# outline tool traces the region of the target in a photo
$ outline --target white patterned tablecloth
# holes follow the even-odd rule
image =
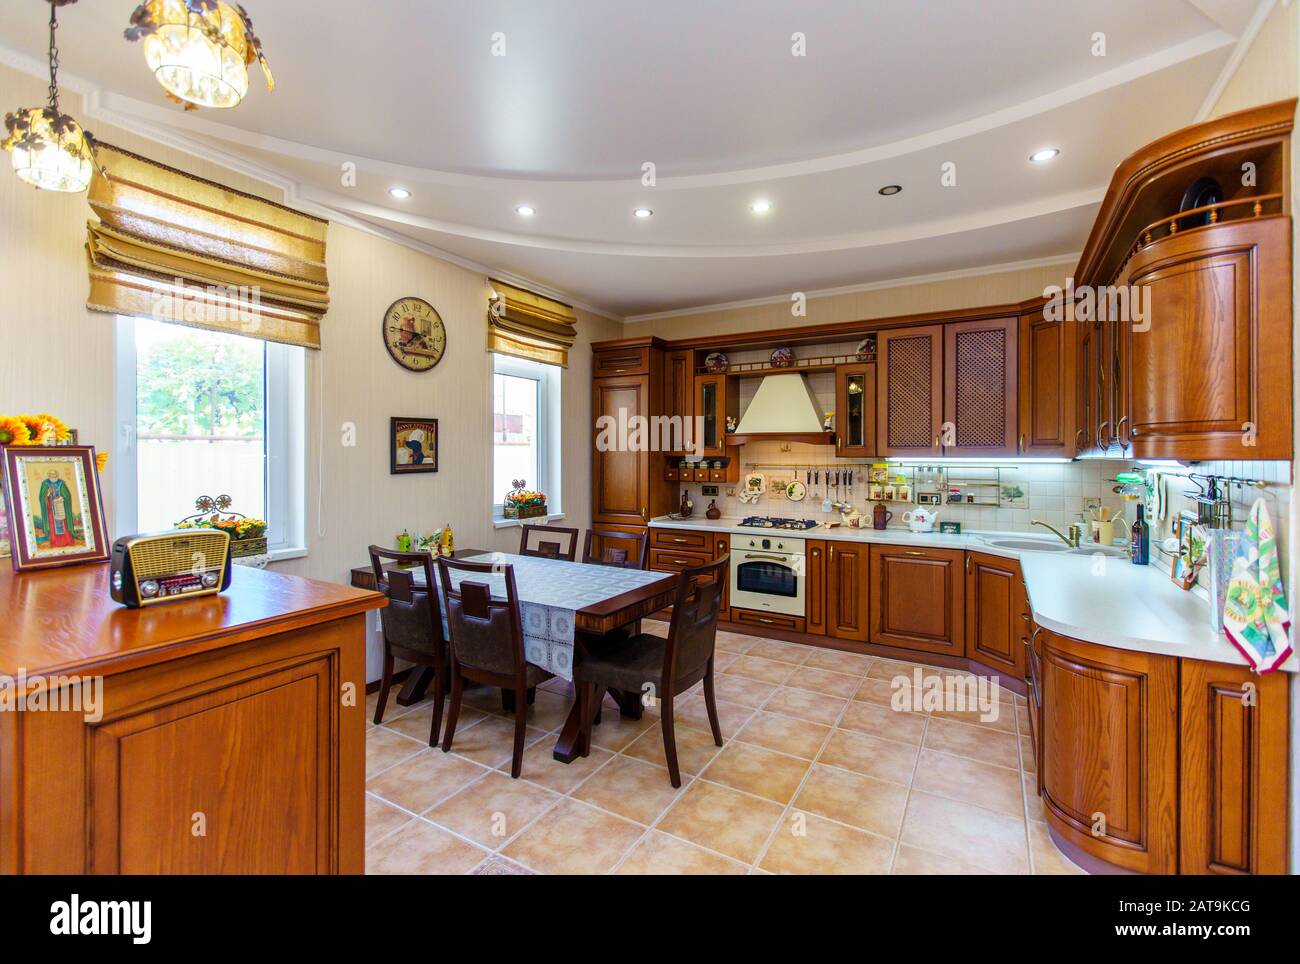
[[[466,561],[494,563],[513,566],[520,606],[526,660],[566,680],[572,679],[576,612],[584,608],[663,579],[664,573],[579,563],[506,553],[492,552],[469,557]],[[505,597],[504,574],[493,573],[486,579],[494,596]],[[452,578],[457,587],[463,579],[484,581],[483,574],[454,572]],[[415,569],[411,573],[416,585],[423,585],[423,570]],[[446,616],[443,612],[444,634],[448,632]]]

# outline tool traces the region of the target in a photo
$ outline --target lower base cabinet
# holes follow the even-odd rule
[[[824,636],[827,632],[827,601],[826,578],[827,543],[823,540],[807,540],[805,544],[805,611],[806,633]]]
[[[1019,565],[1015,560],[977,552],[966,552],[966,565],[964,610],[965,622],[965,654],[967,658],[999,670],[1018,680],[1025,677],[1026,604],[1024,600],[1024,589]]]
[[[860,642],[868,639],[869,599],[869,547],[865,544],[838,543],[828,542],[826,553],[826,634],[835,638]]]
[[[918,549],[873,544],[870,548],[869,642],[913,650],[957,656],[964,656],[964,552],[959,549],[926,548]]]

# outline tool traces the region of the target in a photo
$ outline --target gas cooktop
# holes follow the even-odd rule
[[[791,530],[807,530],[817,527],[818,523],[814,520],[773,517],[763,517],[753,516],[745,518],[738,524],[745,527],[768,528]]]

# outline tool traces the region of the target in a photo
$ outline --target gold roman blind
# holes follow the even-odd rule
[[[328,222],[154,162],[107,144],[97,143],[97,159],[107,173],[96,172],[89,188],[89,202],[98,219],[88,221],[87,249],[90,275],[89,309],[145,317],[318,349],[320,320],[329,304],[324,242]]]
[[[567,367],[568,350],[576,340],[576,314],[570,306],[494,279],[489,279],[494,294],[489,301],[487,350]]]

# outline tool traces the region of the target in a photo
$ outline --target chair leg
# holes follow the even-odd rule
[[[722,747],[723,743],[719,722],[714,692],[713,661],[712,656],[708,664],[703,682],[703,686],[706,709],[716,746]]]
[[[453,663],[451,670],[451,685],[450,704],[442,748],[444,753],[450,751],[461,705],[463,690],[463,680],[458,667]]]
[[[373,721],[375,725],[382,723],[383,716],[392,681],[394,662],[394,657],[385,645],[381,685],[377,702],[375,715]]]
[[[515,723],[511,773],[512,779],[517,779],[521,773],[526,727],[527,704],[525,694],[516,690],[514,694],[515,712]]]
[[[441,666],[435,668],[433,683],[434,695],[433,713],[428,744],[431,747],[437,746],[445,701],[447,680],[445,667]]]
[[[676,750],[673,717],[673,700],[671,696],[662,697],[661,723],[666,760],[670,775],[671,783],[674,788],[680,788],[681,782]]]

